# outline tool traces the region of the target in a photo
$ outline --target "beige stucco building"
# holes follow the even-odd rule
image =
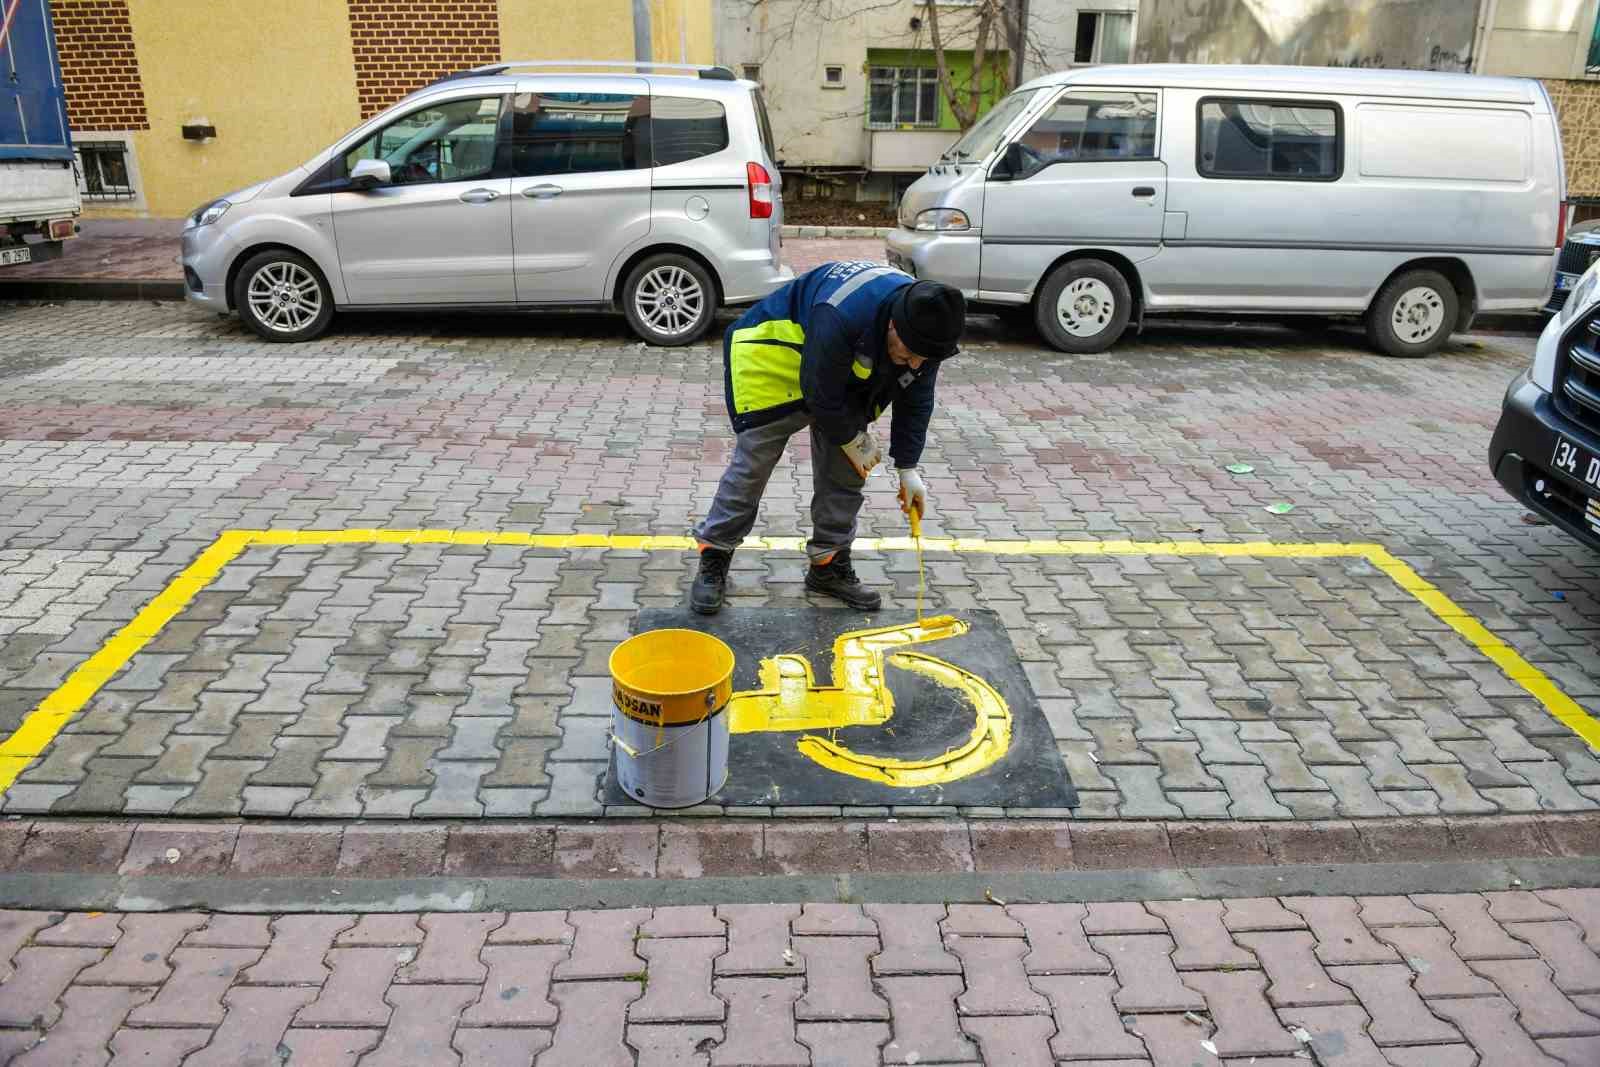
[[[800,178],[798,194],[884,200],[919,174],[959,135],[959,119],[937,87],[928,6],[921,0],[866,4],[843,0],[715,0],[716,61],[762,83],[785,173]],[[1023,77],[1088,63],[1127,61],[1131,51],[1138,0],[1029,0],[1029,27]],[[974,4],[958,2],[939,5],[940,30],[952,76],[963,82],[974,68]],[[982,110],[1010,85],[1012,53],[989,51],[980,80]]]

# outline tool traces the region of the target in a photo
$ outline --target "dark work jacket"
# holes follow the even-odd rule
[[[808,411],[821,435],[833,446],[846,443],[892,408],[889,453],[897,467],[913,467],[920,461],[933,408],[938,361],[926,361],[918,372],[892,364],[885,347],[891,300],[914,280],[909,275],[873,262],[827,263],[795,279],[747,311],[730,329],[725,339],[725,387],[728,409],[736,432],[765,424],[797,411]]]

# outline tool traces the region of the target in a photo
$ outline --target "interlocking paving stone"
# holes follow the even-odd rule
[[[222,528],[381,525],[680,533],[704,507],[727,447],[716,338],[640,367],[633,345],[605,326],[479,323],[352,322],[263,366],[236,324],[139,303],[11,309],[3,333],[52,370],[7,377],[8,411],[0,425],[0,629],[41,643],[0,664],[0,708],[33,706],[18,681],[45,682],[131,614]],[[1594,630],[1593,561],[1554,528],[1525,527],[1482,466],[1477,442],[1526,346],[1510,337],[1455,344],[1424,366],[1400,367],[1333,336],[1164,324],[1120,345],[1117,364],[1063,374],[1036,346],[975,317],[971,342],[984,357],[952,365],[925,462],[941,503],[930,530],[939,535],[1379,541],[1399,551],[1592,708],[1600,688],[1582,655]],[[172,623],[190,636],[142,652],[116,691],[130,715],[194,713],[221,745],[131,757],[52,761],[62,782],[25,781],[7,800],[11,811],[182,811],[199,816],[286,809],[300,815],[599,813],[595,762],[552,759],[557,744],[509,755],[511,738],[557,740],[564,719],[605,718],[606,704],[567,707],[574,667],[603,684],[603,654],[636,604],[683,594],[684,560],[415,545],[253,548]],[[1600,781],[1593,759],[1475,652],[1360,560],[1148,559],[971,560],[931,560],[935,600],[1015,610],[1005,618],[1034,678],[1062,741],[1087,742],[1110,709],[1127,748],[1102,751],[1128,796],[1087,798],[1084,814],[1105,819],[1166,806],[1191,817],[1364,818],[1381,803],[1406,813],[1571,809],[1595,801],[1571,788]],[[401,716],[372,758],[400,783],[378,796],[369,769],[299,753],[253,787],[313,790],[309,796],[248,794],[208,763],[277,758],[284,737],[339,738],[343,709],[357,715]],[[576,354],[602,371],[609,396],[649,395],[665,417],[647,427],[629,426],[563,373]],[[741,554],[736,575],[743,601],[770,604],[796,583],[795,559]],[[1390,447],[1444,457],[1427,487],[1393,474],[1364,449],[1380,437]],[[904,559],[863,552],[857,563],[901,605],[913,595]],[[388,750],[403,737],[439,739],[449,756],[430,768]],[[1321,505],[1270,518],[1252,490],[1270,485]],[[804,500],[806,470],[785,463],[768,489],[774,501]],[[758,533],[802,534],[803,508],[768,508]],[[902,533],[893,505],[868,504],[862,533]],[[159,760],[187,786],[134,779]],[[1220,470],[1244,455],[1260,472],[1245,482]],[[521,688],[479,691],[478,682],[512,678],[527,664]],[[210,673],[198,693],[171,682],[175,673]],[[1340,767],[1327,791],[1298,773]],[[1554,602],[1547,574],[1560,572],[1571,596]],[[115,353],[85,348],[89,336],[115,338]],[[1216,768],[1270,766],[1266,780]]]

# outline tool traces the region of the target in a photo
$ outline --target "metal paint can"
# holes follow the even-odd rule
[[[724,642],[710,635],[685,629],[663,629],[641,633],[623,642],[613,652],[608,663],[613,682],[612,746],[618,786],[642,805],[658,808],[681,808],[703,803],[722,788],[728,775],[729,718],[726,708],[732,693],[734,654]]]

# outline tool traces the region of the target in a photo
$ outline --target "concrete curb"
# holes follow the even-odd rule
[[[841,877],[1127,869],[1181,869],[1245,866],[1600,858],[1600,813],[1577,814],[1391,818],[1310,822],[1166,822],[981,819],[839,820],[486,820],[474,822],[146,821],[99,819],[45,819],[0,822],[0,854],[11,857],[6,873],[147,878],[174,877],[491,878],[495,877],[689,880],[710,877]]]
[[[0,277],[0,301],[58,301],[75,300],[98,301],[130,301],[134,300],[181,301],[185,296],[185,286],[181,280],[139,279],[61,278],[11,280]]]
[[[0,909],[141,912],[184,910],[247,913],[354,913],[522,911],[786,903],[970,904],[1250,898],[1293,896],[1383,896],[1417,893],[1467,893],[1592,887],[1600,876],[1600,860],[1538,858],[1437,863],[1385,863],[1075,871],[975,872],[885,875],[705,877],[701,879],[462,877],[448,875],[418,878],[93,876],[0,873]]]
[[[781,235],[786,238],[861,238],[886,237],[893,232],[893,227],[787,226],[781,227]]]

